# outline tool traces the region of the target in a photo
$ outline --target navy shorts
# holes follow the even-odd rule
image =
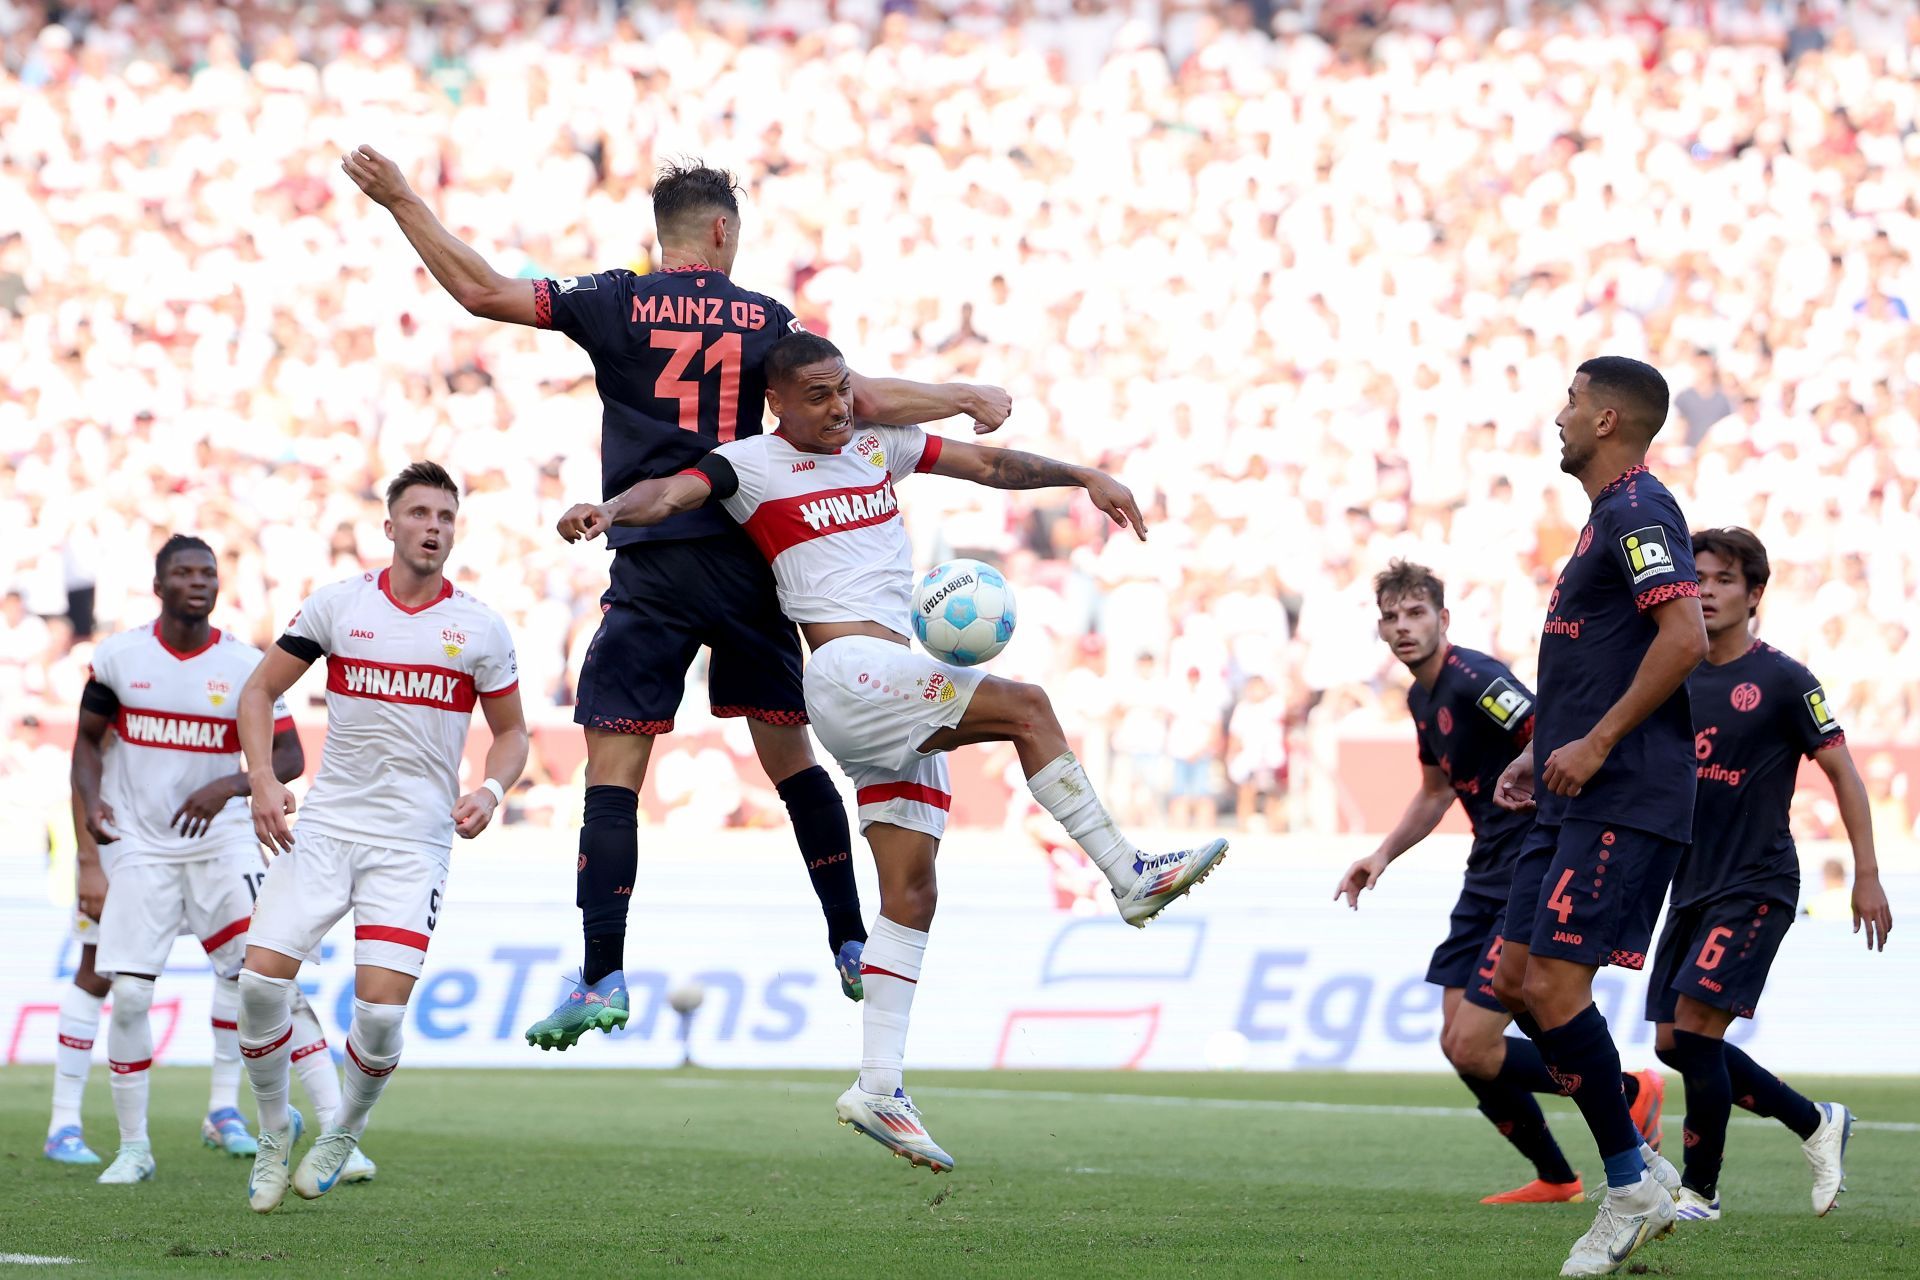
[[[736,531],[702,538],[632,544],[616,549],[609,588],[602,598],[603,619],[583,661],[574,720],[587,728],[619,733],[662,734],[669,732],[683,695],[686,674],[703,644],[712,650],[707,682],[714,716],[742,716],[783,725],[805,725],[801,651],[795,626],[780,613],[772,574],[763,556],[744,534]]]
[[[1506,904],[1503,900],[1464,888],[1453,909],[1448,936],[1434,951],[1425,980],[1445,988],[1463,988],[1466,1001],[1498,1013],[1508,1012],[1493,995],[1492,979],[1497,966],[1501,944],[1500,927]]]
[[[1685,845],[1631,827],[1576,819],[1554,826],[1535,824],[1516,859],[1513,892],[1504,932],[1507,939],[1528,945],[1531,954],[1594,966],[1615,965],[1636,970],[1643,968],[1655,925]]]
[[[1774,959],[1793,921],[1795,907],[1777,900],[1736,895],[1670,911],[1655,952],[1646,1004],[1646,1018],[1657,1023],[1675,1021],[1678,997],[1685,995],[1703,1004],[1747,1019],[1753,1016]]]

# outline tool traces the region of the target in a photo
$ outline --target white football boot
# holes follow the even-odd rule
[[[366,1183],[373,1181],[377,1173],[377,1165],[356,1145],[346,1162],[342,1167],[338,1181],[342,1184]]]
[[[1823,1217],[1836,1206],[1839,1192],[1844,1190],[1844,1158],[1854,1119],[1849,1109],[1838,1103],[1822,1102],[1815,1104],[1821,1112],[1821,1123],[1802,1146],[1813,1173],[1812,1203],[1815,1214]]]
[[[1650,1145],[1642,1143],[1641,1151],[1649,1172],[1669,1196],[1677,1200],[1682,1190],[1682,1175],[1670,1161],[1653,1149]]]
[[[1170,903],[1184,895],[1206,878],[1223,859],[1228,847],[1226,839],[1216,839],[1200,846],[1162,855],[1141,854],[1134,864],[1136,880],[1128,891],[1113,890],[1120,913],[1127,923],[1137,928],[1143,927]]]
[[[1602,1198],[1593,1224],[1574,1246],[1559,1275],[1566,1277],[1608,1275],[1618,1270],[1645,1242],[1672,1232],[1677,1215],[1672,1195],[1650,1174],[1645,1174],[1635,1187],[1607,1191]]]
[[[105,1185],[129,1185],[154,1179],[157,1167],[148,1142],[123,1143],[112,1163],[96,1178],[97,1183]]]
[[[849,1125],[915,1165],[925,1165],[936,1174],[952,1170],[955,1161],[929,1135],[910,1097],[898,1088],[892,1096],[864,1091],[858,1080],[837,1101],[837,1122]]]
[[[318,1136],[293,1174],[292,1185],[294,1191],[304,1199],[318,1199],[332,1189],[342,1176],[345,1166],[358,1144],[357,1136],[343,1128],[333,1127]]]
[[[248,1185],[249,1207],[257,1213],[270,1213],[280,1205],[290,1184],[290,1152],[294,1140],[292,1124],[277,1131],[262,1128],[257,1139],[259,1148],[254,1158]]]
[[[1721,1217],[1721,1204],[1718,1192],[1710,1199],[1691,1188],[1682,1187],[1675,1204],[1677,1222],[1718,1221]]]

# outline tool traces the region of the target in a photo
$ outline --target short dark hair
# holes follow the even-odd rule
[[[1444,608],[1444,584],[1428,567],[1396,557],[1389,562],[1387,569],[1375,575],[1373,585],[1377,603],[1425,594],[1436,611]]]
[[[155,578],[164,577],[168,562],[177,554],[191,550],[203,551],[217,562],[217,558],[211,546],[205,540],[193,535],[175,533],[170,536],[157,552],[155,559]]]
[[[1590,388],[1607,393],[1623,407],[1623,418],[1631,418],[1649,441],[1656,436],[1666,421],[1669,409],[1669,389],[1665,378],[1651,365],[1629,357],[1601,356],[1586,360],[1575,372],[1587,375]]]
[[[1765,588],[1770,578],[1770,563],[1765,547],[1755,534],[1745,528],[1729,526],[1696,531],[1691,539],[1694,556],[1709,552],[1739,566],[1748,589]],[[1755,616],[1757,609],[1749,608],[1749,618]]]
[[[763,369],[768,385],[785,384],[791,381],[800,369],[829,360],[843,357],[840,349],[824,337],[803,330],[790,333],[775,342],[764,359]]]
[[[738,219],[740,183],[730,171],[707,166],[695,159],[667,163],[657,174],[652,194],[656,235],[663,239],[684,229],[693,216],[704,213],[724,212]]]
[[[446,491],[452,494],[457,502],[461,495],[459,487],[450,474],[440,465],[431,461],[418,461],[410,464],[394,477],[386,488],[386,504],[390,510],[408,488],[422,485]]]

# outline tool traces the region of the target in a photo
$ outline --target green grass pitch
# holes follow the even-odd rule
[[[202,1149],[196,1129],[207,1077],[203,1069],[156,1070],[152,1127],[159,1178],[138,1188],[96,1187],[92,1173],[41,1160],[50,1069],[10,1068],[0,1074],[0,1273],[76,1276],[227,1275],[611,1276],[615,1275],[976,1276],[1549,1277],[1592,1216],[1587,1205],[1484,1208],[1477,1198],[1523,1181],[1526,1172],[1449,1076],[916,1072],[909,1080],[933,1130],[959,1165],[936,1179],[832,1120],[844,1073],[413,1071],[401,1068],[375,1115],[367,1143],[379,1180],[257,1218],[243,1203],[247,1164]],[[1920,1276],[1920,1080],[1797,1080],[1816,1097],[1846,1100],[1866,1122],[1849,1151],[1849,1192],[1826,1220],[1811,1216],[1805,1162],[1786,1130],[1736,1113],[1722,1190],[1728,1217],[1650,1246],[1631,1264],[1639,1273],[1673,1277]],[[1548,1108],[1564,1147],[1592,1184],[1599,1165],[1575,1113],[1557,1099]],[[109,1159],[114,1135],[105,1073],[96,1071],[88,1089],[88,1138]],[[7,1254],[75,1259],[58,1266],[9,1264]],[[1678,1147],[1678,1082],[1667,1132]]]

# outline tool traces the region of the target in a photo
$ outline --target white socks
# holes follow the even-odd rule
[[[215,975],[213,987],[211,1021],[213,1051],[208,1113],[237,1108],[241,1060],[239,1048],[238,1015],[240,1002],[238,981]]]
[[[259,1126],[262,1132],[278,1132],[288,1128],[289,1061],[292,1032],[289,1015],[294,992],[293,980],[268,977],[243,969],[237,984],[240,1003],[238,1022],[238,1044],[257,1103]]]
[[[63,991],[60,1002],[52,1112],[48,1133],[49,1138],[61,1129],[81,1124],[81,1104],[101,1015],[103,996],[95,996],[70,983]]]
[[[1077,758],[1069,750],[1050,762],[1027,781],[1032,795],[1062,826],[1107,878],[1114,889],[1123,894],[1132,887],[1137,877],[1134,864],[1139,856],[1138,848],[1122,835],[1094,791]]]
[[[120,974],[113,979],[108,1051],[113,1101],[119,1124],[121,1146],[148,1142],[147,1116],[153,1048],[149,1011],[153,1000],[154,979]]]
[[[343,1104],[333,1127],[344,1129],[358,1137],[364,1130],[370,1113],[398,1062],[403,1041],[402,1030],[406,1009],[405,1005],[372,1004],[355,998],[353,1023],[347,1036],[347,1062],[343,1072]]]
[[[290,1042],[292,1067],[306,1091],[315,1110],[318,1131],[324,1131],[336,1122],[342,1101],[339,1080],[322,1027],[307,1000],[296,990],[294,994],[291,1021],[293,1036]]]
[[[863,1011],[863,1054],[859,1085],[864,1091],[892,1096],[900,1087],[910,1013],[929,934],[908,928],[882,916],[877,918],[862,955]]]

